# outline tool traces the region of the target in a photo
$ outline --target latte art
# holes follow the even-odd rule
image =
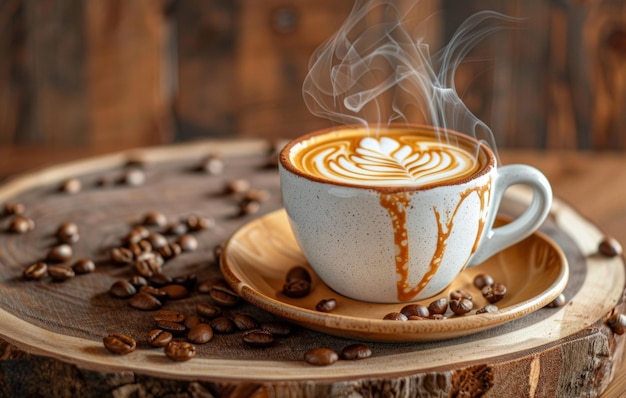
[[[471,175],[478,171],[479,165],[473,154],[466,149],[442,142],[433,137],[420,134],[403,134],[387,132],[377,137],[360,134],[343,134],[339,131],[334,133],[332,137],[324,135],[312,138],[298,147],[294,147],[291,152],[291,159],[295,166],[306,174],[339,183],[373,186],[418,186],[460,179]]]

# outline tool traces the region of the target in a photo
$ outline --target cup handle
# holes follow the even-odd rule
[[[538,170],[530,166],[517,164],[498,167],[493,192],[493,197],[485,226],[489,227],[484,231],[478,249],[471,258],[468,267],[476,266],[498,252],[524,239],[538,229],[548,215],[552,201],[552,192],[550,184],[546,177]],[[532,189],[532,200],[528,208],[517,218],[505,225],[495,228],[493,226],[504,193],[510,187],[517,184],[526,185]]]

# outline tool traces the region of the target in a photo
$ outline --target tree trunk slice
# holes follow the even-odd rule
[[[374,355],[362,361],[340,361],[328,367],[315,367],[302,361],[306,350],[325,346],[337,351],[358,341],[338,338],[295,326],[289,336],[278,339],[273,347],[252,349],[242,343],[240,332],[215,336],[211,342],[197,346],[198,356],[187,362],[171,362],[160,349],[148,347],[146,335],[154,326],[150,313],[130,308],[127,300],[112,298],[107,291],[113,282],[133,275],[131,268],[112,265],[107,252],[149,211],[159,210],[172,221],[194,214],[215,219],[215,227],[195,233],[200,245],[197,251],[184,253],[165,264],[164,272],[171,276],[195,273],[199,281],[220,277],[212,249],[244,224],[281,206],[277,170],[267,166],[271,146],[263,141],[211,142],[133,151],[56,166],[10,180],[0,187],[0,203],[17,201],[26,205],[26,214],[36,222],[36,229],[23,235],[5,232],[11,217],[0,219],[0,396],[161,396],[175,393],[179,396],[414,396],[597,396],[605,389],[622,362],[625,340],[606,325],[611,314],[624,312],[625,271],[622,257],[602,257],[596,248],[604,236],[602,232],[560,199],[555,201],[550,218],[542,228],[566,253],[570,268],[570,279],[564,293],[568,301],[563,308],[546,308],[497,328],[462,338],[425,343],[403,344],[368,343]],[[39,281],[26,281],[21,277],[24,267],[43,258],[55,241],[54,234],[59,224],[73,220],[80,228],[80,240],[74,244],[74,259],[89,257],[97,263],[97,271],[62,282],[52,282],[47,276]],[[224,193],[224,186],[236,178],[246,178],[253,188],[266,189],[271,195],[256,214],[240,215],[238,196]],[[119,179],[130,160],[141,159],[147,183],[136,188],[124,185],[96,186],[99,178]],[[137,339],[138,349],[127,356],[114,355],[105,350],[101,340],[110,333],[124,333]],[[187,299],[167,302],[163,309],[176,309],[193,316],[197,302],[211,302],[209,296],[194,291]],[[528,202],[527,191],[511,188],[503,205],[505,213],[516,214]],[[195,169],[208,154],[222,154],[225,173],[211,176]],[[248,313],[262,322],[276,320],[273,316],[244,302],[224,311],[228,314]],[[58,191],[59,185],[69,177],[79,177],[83,189],[74,195]]]

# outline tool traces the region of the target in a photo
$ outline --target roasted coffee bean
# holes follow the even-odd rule
[[[76,274],[85,274],[93,272],[96,268],[95,264],[92,260],[86,259],[78,259],[72,266],[72,268]]]
[[[146,176],[144,172],[137,168],[128,168],[123,174],[121,179],[121,183],[130,186],[140,186],[144,184],[146,180]]]
[[[156,326],[157,328],[168,332],[175,336],[178,336],[183,334],[186,330],[185,326],[181,323],[174,322],[165,320],[161,320],[156,322]]]
[[[143,277],[139,275],[135,275],[128,279],[129,284],[130,283],[138,290],[142,287],[148,285],[148,281]]]
[[[187,342],[171,341],[165,348],[164,352],[169,359],[180,362],[189,360],[193,358],[196,354],[196,347],[192,344]]]
[[[224,168],[224,164],[220,157],[215,155],[211,155],[204,159],[199,167],[199,170],[211,175],[218,175],[222,173]]]
[[[247,199],[244,199],[239,202],[239,213],[241,216],[250,215],[258,213],[261,207],[260,203],[256,201],[252,201]]]
[[[316,305],[316,310],[322,312],[330,312],[335,309],[336,305],[337,304],[335,299],[333,298],[329,298],[331,299],[323,299],[319,301]]]
[[[192,315],[194,316],[190,316],[185,319],[183,325],[188,329],[190,329],[201,322],[200,318],[198,316]]]
[[[133,338],[123,334],[112,334],[105,337],[103,341],[105,348],[112,353],[120,355],[125,355],[135,351],[136,347],[136,342]]]
[[[219,305],[226,307],[232,307],[236,305],[239,301],[239,297],[233,290],[228,287],[224,287],[223,285],[217,284],[210,289],[209,294],[213,301]]]
[[[452,311],[457,315],[463,315],[471,311],[473,307],[473,300],[466,298],[454,298],[449,301],[449,306]]]
[[[626,315],[620,313],[616,313],[610,317],[607,322],[612,331],[616,334],[621,335],[626,331]]]
[[[555,298],[552,302],[547,305],[548,308],[558,308],[564,306],[566,302],[566,299],[564,295],[562,294],[561,294]]]
[[[168,245],[169,243],[166,237],[158,233],[152,233],[145,239],[150,243],[152,250],[157,250],[164,247]]]
[[[172,278],[168,275],[161,272],[159,272],[152,274],[148,279],[149,283],[153,286],[160,288],[168,284],[172,283]]]
[[[20,215],[24,213],[26,208],[24,204],[17,202],[9,202],[4,205],[2,215]]]
[[[128,298],[134,296],[137,292],[136,288],[129,281],[125,280],[119,280],[114,282],[110,288],[109,291],[112,296],[119,298]]]
[[[265,329],[252,329],[245,331],[242,335],[242,341],[247,345],[251,347],[267,347],[273,345],[274,341],[274,337],[272,333]]]
[[[21,233],[21,234],[29,232],[35,228],[35,224],[33,220],[28,217],[21,215],[16,215],[11,221],[8,228],[8,231],[14,233]]]
[[[476,311],[476,314],[480,314],[497,312],[498,311],[498,307],[497,306],[492,304],[489,304],[481,308]]]
[[[131,264],[134,260],[134,256],[132,252],[128,249],[123,247],[113,248],[110,252],[110,257],[113,262],[120,265],[126,265]]]
[[[140,257],[144,254],[152,251],[152,245],[145,239],[138,242],[133,242],[128,244],[128,248],[133,254],[135,258],[139,258]]]
[[[286,296],[294,298],[299,298],[307,296],[310,292],[311,287],[311,283],[305,280],[296,280],[289,282],[285,283],[283,287],[283,292]]]
[[[189,252],[197,250],[198,246],[198,241],[193,235],[187,234],[180,236],[177,241],[183,252]]]
[[[49,266],[47,272],[50,277],[55,281],[61,282],[66,281],[75,277],[75,272],[70,268],[62,266]]]
[[[197,276],[194,274],[186,274],[188,275],[183,275],[175,277],[172,279],[172,283],[184,286],[187,290],[192,291],[194,288],[197,282]]]
[[[372,353],[371,349],[367,345],[359,343],[355,343],[357,344],[352,344],[347,346],[342,349],[341,354],[341,358],[347,360],[358,360],[367,358],[371,357]]]
[[[71,178],[64,181],[63,182],[60,187],[60,190],[67,193],[72,194],[73,194],[77,193],[81,191],[82,187],[81,181],[77,178]]]
[[[151,278],[154,274],[162,272],[161,264],[156,257],[149,257],[151,258],[146,258],[142,260],[135,261],[134,266],[136,272],[141,276],[145,278]]]
[[[56,232],[56,235],[59,241],[66,243],[76,243],[79,239],[79,231],[78,227],[75,223],[71,222],[65,222],[59,226]]]
[[[172,284],[161,287],[161,290],[166,292],[170,300],[179,300],[185,298],[189,296],[189,292],[184,286],[176,284]]]
[[[165,302],[168,298],[168,294],[164,291],[158,288],[148,285],[147,286],[143,286],[138,290],[142,293],[148,294],[148,295],[152,296],[161,302]]]
[[[130,298],[128,302],[131,307],[141,310],[148,311],[152,311],[161,308],[162,304],[157,298],[147,293],[143,292],[139,292]]]
[[[172,340],[173,336],[171,333],[161,329],[153,329],[148,333],[147,340],[150,345],[154,347],[165,347]]]
[[[250,189],[250,184],[247,180],[243,179],[236,179],[229,181],[226,185],[224,189],[225,192],[229,194],[244,193],[248,190]]]
[[[462,289],[458,289],[451,292],[450,292],[449,296],[450,300],[461,299],[466,299],[471,300],[473,299],[471,294],[467,291]]]
[[[486,286],[491,285],[494,283],[494,279],[488,274],[482,273],[477,275],[476,275],[473,281],[474,286],[480,289],[484,288]]]
[[[271,321],[269,322],[265,322],[261,323],[260,328],[266,330],[270,331],[274,336],[280,337],[284,337],[290,334],[292,329],[291,325],[287,323],[275,321]]]
[[[198,293],[205,294],[209,294],[210,291],[213,286],[220,281],[221,281],[221,279],[213,278],[209,278],[211,279],[204,280],[197,285],[197,289]]]
[[[71,258],[73,254],[73,250],[71,246],[67,244],[61,244],[51,248],[48,252],[45,258],[50,262],[63,262],[67,261]]]
[[[222,310],[218,307],[217,306],[205,303],[198,303],[196,306],[196,310],[198,314],[202,317],[209,319],[212,319],[217,317],[221,315],[222,314]]]
[[[416,317],[426,318],[430,316],[430,312],[426,306],[418,304],[407,304],[399,311],[403,314],[408,318],[412,316],[418,316]]]
[[[186,318],[184,314],[178,311],[174,310],[161,310],[154,312],[151,316],[155,322],[163,321],[167,321],[177,323],[183,323]]]
[[[190,215],[185,219],[185,223],[189,231],[199,231],[212,228],[215,226],[215,220],[211,218],[208,218],[195,215]]]
[[[623,253],[621,244],[615,239],[611,237],[606,237],[598,244],[598,249],[601,254],[607,257],[613,257],[621,255]]]
[[[392,312],[387,314],[383,317],[383,320],[404,321],[407,321],[408,319],[404,314],[397,312]]]
[[[30,265],[24,269],[23,274],[24,279],[31,280],[37,280],[43,277],[47,272],[48,265],[44,262],[37,262]]]
[[[338,354],[334,351],[330,349],[326,348],[318,348],[307,351],[304,356],[304,360],[308,363],[314,365],[321,366],[325,366],[330,365],[336,362],[339,358]]]
[[[448,318],[445,315],[441,314],[431,314],[429,318],[427,319],[436,320],[444,320]]]
[[[425,320],[430,318],[430,315],[426,317],[424,317],[416,315],[411,315],[407,317],[409,321],[414,321]]]
[[[165,230],[165,234],[170,235],[181,236],[187,233],[188,232],[188,228],[186,224],[182,222],[177,222],[169,225]]]
[[[312,281],[311,276],[309,272],[305,267],[301,266],[295,266],[290,268],[286,275],[285,281],[288,283],[290,282],[303,280],[310,283]]]
[[[169,243],[164,246],[156,248],[155,249],[155,250],[163,259],[168,260],[178,255],[182,252],[182,250],[179,244],[174,242],[173,243]]]
[[[447,298],[439,298],[430,303],[428,307],[429,312],[431,315],[438,314],[445,314],[448,308],[448,302]]]
[[[250,189],[245,193],[244,200],[259,202],[259,203],[267,201],[270,197],[271,195],[269,191],[262,189]]]
[[[243,331],[248,330],[260,328],[257,320],[251,316],[246,314],[235,314],[232,319],[238,329]]]
[[[494,284],[483,287],[481,291],[484,298],[492,304],[497,302],[504,298],[507,292],[506,286],[500,283],[494,283]]]
[[[218,316],[220,317],[215,318],[210,321],[210,325],[212,329],[213,329],[215,333],[223,334],[227,334],[232,333],[236,330],[236,326],[232,320],[228,318],[223,316]]]
[[[203,344],[209,342],[213,337],[213,331],[210,325],[203,323],[199,323],[194,326],[188,331],[187,335],[187,339],[192,343],[199,344]]]
[[[158,211],[150,211],[144,215],[143,219],[142,224],[146,226],[155,226],[162,227],[166,225],[168,221],[166,216],[162,213]]]
[[[123,243],[126,244],[137,243],[145,239],[147,239],[150,234],[150,232],[146,227],[141,225],[136,225],[138,226],[133,227],[131,231],[122,239]]]

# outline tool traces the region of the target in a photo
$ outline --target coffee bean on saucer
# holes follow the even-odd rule
[[[336,301],[333,297],[329,299],[323,299],[318,302],[315,307],[317,311],[324,312],[331,312],[336,306]]]
[[[143,292],[139,292],[130,298],[128,302],[130,306],[136,309],[147,311],[152,311],[161,308],[162,304],[157,298],[147,293]]]
[[[507,292],[507,289],[505,285],[501,283],[494,283],[494,284],[483,287],[481,291],[484,298],[492,304],[497,302],[504,298]]]
[[[433,314],[427,319],[436,320],[444,320],[448,318],[445,315],[441,314]]]
[[[408,319],[404,314],[397,312],[392,312],[387,314],[383,317],[383,320],[404,321],[407,321]]]
[[[165,348],[164,352],[169,359],[180,362],[189,360],[196,356],[196,347],[192,344],[188,342],[175,341],[171,341]]]
[[[547,305],[548,308],[559,308],[565,305],[566,301],[565,295],[561,294],[555,298],[552,302]]]
[[[620,313],[616,313],[610,317],[607,322],[612,331],[617,334],[620,335],[624,334],[625,331],[626,333],[626,315]]]
[[[318,348],[307,351],[304,356],[305,361],[310,364],[318,366],[327,366],[332,364],[336,362],[339,358],[338,354],[334,351],[330,349],[326,348]]]
[[[259,324],[257,320],[253,317],[249,315],[245,314],[235,314],[232,319],[238,329],[244,331],[259,328]]]
[[[265,329],[253,329],[245,331],[242,335],[242,341],[247,345],[251,347],[266,347],[271,346],[274,342],[274,338],[273,334],[269,331]]]
[[[58,263],[67,261],[71,258],[73,254],[73,250],[71,246],[67,244],[61,244],[51,248],[46,255],[46,259],[51,262],[56,262]]]
[[[620,243],[615,239],[611,237],[606,237],[598,244],[598,249],[601,254],[607,257],[613,257],[617,256],[622,255],[622,247]]]
[[[41,278],[46,275],[48,266],[45,262],[37,262],[30,265],[24,269],[23,274],[24,279],[29,280],[37,280]]]
[[[430,314],[433,315],[435,314],[444,315],[448,308],[448,302],[447,298],[443,297],[445,298],[440,298],[433,301],[429,304],[428,309]]]
[[[142,224],[146,226],[155,226],[162,227],[167,224],[167,217],[162,213],[158,211],[150,211],[144,215],[143,219]]]
[[[430,312],[426,306],[418,304],[407,304],[399,311],[403,314],[408,318],[412,316],[416,316],[422,318],[427,318],[430,316]]]
[[[215,333],[223,334],[227,334],[232,333],[236,330],[236,326],[232,320],[224,316],[219,316],[219,317],[212,319],[210,323],[211,328],[213,329]]]
[[[125,355],[135,351],[136,347],[136,342],[133,338],[123,334],[112,334],[107,336],[103,339],[103,343],[106,349],[112,353],[120,355]]]
[[[4,205],[2,214],[0,215],[20,215],[24,213],[26,208],[24,204],[17,202],[9,202]]]
[[[72,265],[72,269],[73,269],[75,273],[82,275],[84,274],[88,274],[96,270],[96,264],[92,261],[86,258],[82,258],[77,260]]]
[[[59,226],[56,232],[56,235],[59,240],[64,243],[76,243],[79,239],[79,232],[78,227],[75,223],[71,222],[65,222]]]
[[[109,289],[109,293],[113,296],[119,298],[129,298],[135,295],[137,291],[136,287],[132,285],[129,281],[125,280],[119,280],[114,282]]]
[[[301,266],[295,266],[290,268],[286,275],[286,279],[285,279],[287,283],[294,281],[300,280],[304,280],[310,283],[312,281],[311,276],[309,272],[305,267]]]
[[[305,296],[310,293],[311,283],[305,280],[295,280],[290,282],[285,283],[283,287],[283,292],[286,296],[294,298],[300,298]]]
[[[68,280],[73,278],[76,274],[73,269],[59,265],[54,265],[49,267],[48,268],[48,274],[53,281],[60,282],[64,282]]]
[[[22,234],[30,231],[34,229],[35,225],[34,221],[30,218],[22,215],[16,215],[11,221],[8,227],[8,231],[14,233],[18,233]]]
[[[187,334],[187,338],[191,343],[200,344],[204,344],[210,341],[213,337],[213,331],[210,325],[203,323],[199,323],[194,326],[189,330]]]
[[[342,349],[341,354],[341,358],[347,360],[356,360],[365,359],[371,357],[372,353],[371,349],[366,345],[361,343],[352,344],[347,346]]]
[[[474,286],[478,288],[479,289],[481,289],[486,286],[494,284],[494,280],[490,275],[483,273],[480,274],[476,275],[473,281]]]
[[[471,299],[465,298],[457,298],[449,300],[449,306],[452,311],[457,315],[463,315],[471,311],[473,307],[473,303]]]
[[[82,187],[81,181],[77,178],[71,178],[64,181],[63,182],[60,188],[61,191],[71,194],[74,194],[80,192]]]
[[[149,344],[154,347],[164,347],[172,341],[173,335],[165,330],[159,329],[152,329],[148,334],[147,339]]]
[[[468,291],[461,289],[457,289],[455,290],[450,292],[449,296],[450,300],[459,299],[467,299],[472,300],[472,296],[471,295]]]
[[[498,311],[498,307],[497,306],[492,304],[489,304],[481,308],[476,311],[476,314],[493,313]]]

